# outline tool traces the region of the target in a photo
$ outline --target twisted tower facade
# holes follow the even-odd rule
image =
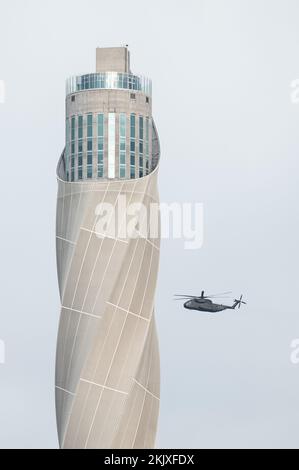
[[[67,82],[66,111],[66,144],[57,168],[58,190],[56,232],[57,266],[61,303],[61,312],[57,344],[56,367],[56,408],[59,442],[61,448],[154,448],[159,408],[160,375],[158,346],[154,315],[154,301],[159,259],[159,221],[154,231],[148,222],[145,230],[140,230],[141,218],[150,212],[150,207],[158,204],[157,177],[160,152],[158,136],[152,117],[151,80],[131,73],[128,47],[115,48],[98,48],[96,73],[72,77]],[[127,218],[142,205],[132,235],[126,229],[133,222]]]

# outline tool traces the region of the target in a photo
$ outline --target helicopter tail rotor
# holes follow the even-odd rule
[[[242,300],[243,298],[243,293],[240,297],[240,299],[235,299],[235,303],[236,301],[239,309],[241,306],[241,304],[246,304],[246,302]]]

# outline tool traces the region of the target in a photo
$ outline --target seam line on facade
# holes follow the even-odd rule
[[[60,390],[73,396],[75,396],[75,393],[71,392],[72,391],[66,390],[66,389],[56,385],[55,388],[59,389]]]
[[[94,230],[89,229],[84,227],[80,227],[80,230],[82,230],[96,235],[100,240],[103,239],[108,238],[117,241],[127,244],[128,244],[128,241],[118,238],[110,236],[110,235],[100,233]]]
[[[120,310],[124,311],[124,312],[132,315],[147,322],[150,322],[150,320],[145,317],[142,316],[132,312],[129,310],[123,308],[118,305],[115,304],[111,302],[107,301],[106,303]]]
[[[85,315],[98,319],[101,319],[102,317],[103,316],[98,316],[84,311],[75,309],[70,307],[63,306],[60,308],[64,309]]]
[[[160,251],[160,248],[155,245],[151,240],[143,236],[140,231],[136,230],[136,233],[139,233],[137,234],[141,236],[139,238],[143,239],[151,245],[158,251]]]
[[[80,378],[80,381],[88,383],[92,385],[94,385],[102,388],[105,389],[116,392],[123,394],[128,395],[128,392],[127,392],[117,389],[101,384],[99,384],[97,383],[86,379]]]
[[[69,243],[73,245],[77,245],[75,244],[77,243],[72,241],[57,235],[56,238]]]
[[[160,398],[158,397],[150,391],[134,378],[133,377],[133,381],[139,386],[146,392],[151,395],[151,396],[159,401],[160,401]]]

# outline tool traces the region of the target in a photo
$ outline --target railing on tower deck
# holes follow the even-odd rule
[[[95,73],[69,77],[66,82],[66,95],[85,90],[94,89],[122,89],[126,90],[139,91],[147,95],[151,96],[152,90],[152,85],[151,80],[145,77],[128,73],[110,72],[105,72],[101,73]]]

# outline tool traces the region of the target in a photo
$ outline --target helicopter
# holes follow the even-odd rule
[[[174,300],[183,300],[188,299],[184,304],[184,308],[191,310],[204,311],[202,312],[214,313],[222,311],[228,309],[234,309],[238,306],[239,309],[242,304],[247,304],[242,300],[244,295],[241,295],[239,299],[235,299],[232,306],[226,305],[213,303],[212,298],[220,297],[227,294],[229,294],[232,292],[227,292],[219,294],[209,295],[204,295],[204,291],[202,291],[200,296],[181,295],[183,294],[176,295],[177,298]]]

